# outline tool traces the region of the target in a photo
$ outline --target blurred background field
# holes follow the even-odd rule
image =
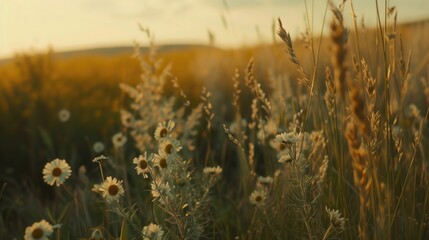
[[[112,146],[111,138],[113,134],[121,130],[120,124],[119,109],[124,106],[123,97],[119,88],[119,83],[135,84],[139,81],[140,69],[138,60],[133,57],[134,47],[114,47],[66,52],[55,52],[54,48],[41,52],[29,52],[17,53],[13,58],[0,60],[0,96],[1,130],[0,141],[1,165],[0,172],[2,177],[38,178],[42,163],[56,156],[69,159],[77,165],[87,163],[95,154],[92,149],[93,144],[98,141],[104,143],[107,149]],[[296,73],[293,66],[288,59],[281,44],[265,44],[252,47],[232,49],[223,49],[211,46],[179,45],[160,46],[158,50],[164,65],[172,63],[172,72],[178,79],[184,91],[190,98],[192,103],[198,103],[202,86],[207,85],[217,95],[220,102],[216,104],[225,111],[230,101],[232,84],[231,79],[235,69],[244,69],[252,56],[255,60],[257,79],[265,84],[265,89],[270,91],[268,76],[269,71],[285,74],[286,85],[292,88],[285,91],[298,96],[297,91],[301,91],[292,77]],[[413,59],[410,67],[414,70],[412,78],[414,87],[421,88],[420,80],[427,79],[429,55],[429,20],[400,25],[398,31],[403,42],[403,53],[412,53]],[[382,56],[376,56],[375,43],[367,40],[374,38],[375,29],[367,29],[359,33],[363,43],[362,51],[373,71],[376,72],[375,62]],[[297,53],[304,65],[310,63],[306,43],[301,39],[297,39],[295,46]],[[322,43],[320,64],[325,65],[329,63],[328,42],[326,38]],[[67,122],[61,122],[58,116],[61,109],[70,110],[71,116]],[[409,101],[427,104],[425,95],[415,95]],[[177,96],[180,94],[167,84],[166,92]],[[147,48],[141,48],[142,54],[147,53]],[[324,78],[322,71],[319,78]]]

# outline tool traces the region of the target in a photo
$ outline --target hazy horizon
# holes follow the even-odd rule
[[[89,1],[81,0],[61,2],[52,0],[26,1],[22,0],[5,0],[0,2],[0,58],[10,57],[16,52],[32,50],[44,50],[50,46],[56,51],[67,51],[83,49],[116,46],[131,46],[136,41],[143,44],[147,43],[145,36],[139,29],[138,24],[149,28],[155,35],[155,39],[158,44],[209,44],[208,31],[212,32],[215,37],[215,45],[221,47],[234,47],[272,41],[272,21],[279,16],[288,30],[294,37],[304,31],[305,1],[297,0],[282,1],[278,0],[219,0],[215,1],[205,0],[185,0],[181,1],[167,0],[132,0],[119,2],[112,0],[95,0]],[[407,1],[388,1],[388,5],[398,7],[398,22],[409,22],[428,18],[429,1],[423,0],[413,0]],[[375,24],[375,1],[354,1],[354,5],[359,22],[363,16],[368,27]],[[307,6],[311,14],[314,3],[314,33],[320,32],[326,1],[307,1]],[[345,11],[346,21],[350,21],[351,16],[349,7],[351,3],[347,2]],[[384,1],[380,1],[379,6],[384,11]],[[332,13],[328,13],[328,22]]]

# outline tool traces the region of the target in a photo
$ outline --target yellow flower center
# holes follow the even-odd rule
[[[108,191],[109,195],[114,196],[116,196],[117,195],[119,191],[119,187],[116,185],[110,185],[108,189]]]
[[[139,167],[142,169],[146,169],[148,166],[148,164],[146,160],[141,160],[139,164]]]
[[[61,176],[62,172],[62,170],[58,167],[57,167],[53,169],[52,174],[54,177],[58,177]]]
[[[166,158],[165,160],[164,158],[159,161],[159,166],[163,169],[167,168],[167,163]]]
[[[256,195],[255,201],[257,202],[261,202],[262,201],[262,197],[258,195],[257,197]]]
[[[168,132],[166,128],[164,128],[160,131],[160,135],[162,138],[166,136]]]
[[[165,147],[165,151],[167,154],[171,154],[173,149],[173,145],[171,144],[167,144]]]
[[[286,149],[286,145],[284,144],[280,144],[280,150],[282,151]]]
[[[40,239],[42,237],[44,232],[39,228],[37,228],[33,230],[32,233],[32,237],[35,239]]]

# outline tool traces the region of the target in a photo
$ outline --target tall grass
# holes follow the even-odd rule
[[[56,115],[58,106],[46,106],[42,93],[52,77],[51,60],[41,59],[34,62],[26,56],[17,59],[24,83],[32,86],[8,86],[3,97],[10,103],[14,97],[20,100],[26,115],[17,119],[29,121],[29,165],[36,170],[24,178],[6,174],[2,175],[0,233],[1,238],[18,238],[38,234],[37,228],[55,239],[323,239],[423,239],[429,238],[429,205],[426,127],[428,115],[429,84],[420,69],[429,66],[422,57],[413,65],[412,55],[408,54],[397,21],[397,9],[386,5],[382,8],[376,0],[377,29],[371,30],[358,26],[352,0],[336,6],[327,1],[324,18],[329,24],[329,37],[313,36],[311,9],[306,9],[306,51],[298,41],[293,41],[282,20],[278,19],[277,34],[282,44],[260,48],[259,57],[251,58],[246,50],[229,54],[210,49],[198,58],[202,62],[192,65],[191,74],[221,81],[194,86],[176,76],[174,66],[164,62],[155,45],[153,35],[148,29],[142,28],[149,41],[150,51],[143,55],[138,45],[133,56],[140,68],[138,81],[119,84],[121,95],[116,112],[120,126],[107,126],[106,149],[97,152],[93,149],[88,159],[66,151],[73,141],[81,141],[73,137],[74,128],[65,133],[60,130],[64,124],[52,129],[47,126],[36,131],[43,116]],[[42,183],[42,167],[56,157],[64,157],[71,166],[72,175],[57,187]],[[352,31],[345,24],[345,3],[352,9]],[[232,63],[237,62],[220,72],[206,73],[214,66]],[[81,117],[71,103],[71,120]],[[4,113],[14,114],[7,104],[0,104]],[[35,154],[40,149],[50,149],[48,153]],[[375,47],[366,44],[369,37]],[[13,121],[2,119],[6,125]],[[206,65],[207,69],[195,68]]]

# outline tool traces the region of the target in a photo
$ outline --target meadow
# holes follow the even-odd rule
[[[377,9],[378,19],[376,28],[367,28],[340,6],[327,5],[324,33],[313,33],[311,23],[301,38],[290,39],[286,19],[274,19],[273,43],[235,49],[223,49],[212,46],[158,48],[153,34],[157,29],[142,29],[142,48],[136,44],[134,52],[107,55],[85,54],[64,57],[54,51],[21,53],[0,65],[0,239],[324,239],[429,239],[429,177],[427,121],[429,110],[429,20],[398,25],[396,8]],[[352,20],[348,27],[344,19]]]

